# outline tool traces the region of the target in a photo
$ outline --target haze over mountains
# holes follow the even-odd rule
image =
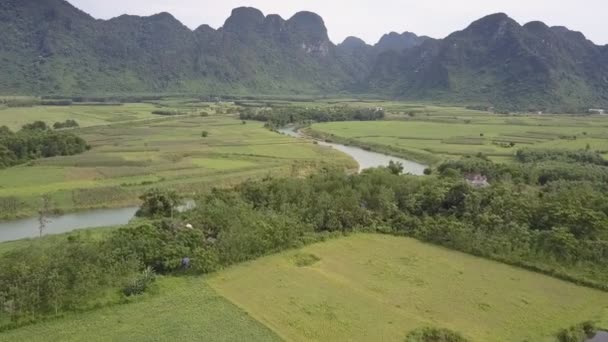
[[[0,94],[63,94],[172,93],[180,92],[195,93],[312,94],[363,93],[410,99],[425,99],[485,104],[513,108],[557,108],[571,110],[608,106],[608,46],[597,46],[580,34],[563,27],[549,27],[540,22],[531,22],[522,26],[504,14],[490,15],[443,39],[433,39],[407,32],[386,34],[374,47],[352,36],[336,46],[330,41],[322,18],[311,12],[301,12],[286,20],[276,15],[266,15],[254,8],[236,8],[220,30],[204,25],[192,31],[166,12],[145,18],[125,15],[109,20],[97,20],[62,0],[4,0],[0,7]]]

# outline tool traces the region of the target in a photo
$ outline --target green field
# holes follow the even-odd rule
[[[0,333],[0,341],[15,342],[122,341],[281,341],[273,332],[253,319],[243,311],[215,293],[201,278],[170,278],[158,280],[158,293],[150,297],[140,298],[138,302],[105,308],[89,312],[70,315],[63,318]]]
[[[458,331],[473,341],[555,341],[555,334],[561,329],[590,319],[602,326],[608,325],[608,294],[502,264],[422,243],[411,239],[378,235],[359,234],[349,237],[332,240],[238,265],[207,277],[161,277],[156,290],[128,304],[111,306],[83,313],[76,313],[0,333],[0,341],[195,341],[278,341],[403,341],[408,332],[421,327],[434,326]]]
[[[388,120],[379,122],[336,122],[311,125],[312,131],[324,137],[346,143],[364,146],[381,151],[391,152],[423,162],[437,163],[443,160],[481,153],[497,161],[509,161],[517,150],[523,148],[553,148],[582,149],[589,148],[608,157],[608,117],[600,116],[587,117],[560,115],[522,115],[516,116],[498,115],[449,107],[422,107],[409,116],[405,108],[394,107],[393,112],[389,112]]]
[[[554,341],[554,335],[561,329],[588,319],[606,323],[608,319],[608,294],[490,261],[432,246],[409,239],[376,235],[356,235],[265,258],[231,268],[214,276],[209,282],[213,288],[287,340],[300,341],[403,341],[408,332],[420,327],[433,326],[451,329],[460,332],[474,341]],[[319,258],[318,262],[302,267],[298,261]]]
[[[88,106],[10,108],[0,112],[0,125],[7,124],[15,127],[27,122],[42,119],[49,123],[69,118],[77,121],[84,127],[75,131],[93,147],[90,151],[80,155],[42,159],[20,166],[0,170],[0,204],[6,209],[0,214],[1,218],[35,215],[42,194],[51,194],[54,207],[62,211],[69,211],[100,207],[115,207],[137,204],[139,195],[149,187],[170,187],[190,197],[213,186],[229,185],[250,178],[260,177],[270,174],[300,175],[322,165],[334,165],[350,168],[355,168],[354,161],[347,156],[329,149],[280,135],[265,129],[261,123],[249,122],[245,124],[229,115],[221,114],[205,117],[194,115],[167,118],[150,114],[154,107],[149,104],[129,104],[122,106]],[[202,138],[202,131],[208,131],[208,137]],[[18,206],[5,204],[19,202]]]

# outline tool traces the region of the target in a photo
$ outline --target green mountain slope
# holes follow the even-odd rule
[[[604,106],[608,103],[608,62],[607,47],[596,46],[581,34],[562,27],[549,27],[540,22],[532,22],[522,26],[504,14],[494,14],[476,21],[464,30],[454,33],[442,40],[428,40],[419,46],[400,53],[387,53],[382,55],[370,73],[369,83],[371,89],[404,97],[456,100],[466,102],[479,102],[521,109],[565,108],[576,109]]]
[[[336,56],[335,46],[330,42],[323,21],[318,15],[307,12],[298,13],[288,20],[273,15],[265,17],[260,11],[252,8],[236,8],[222,29],[216,30],[204,25],[192,32],[169,14],[163,13],[148,17],[122,16],[106,21],[96,20],[62,0],[7,0],[0,3],[0,31],[5,32],[0,39],[0,93],[64,94],[122,92],[161,92],[210,91],[304,92],[313,93],[341,90],[353,82]]]
[[[386,34],[376,45],[370,45],[353,36],[336,46],[330,41],[322,18],[312,12],[301,12],[286,20],[276,15],[265,15],[257,9],[244,7],[235,9],[222,27],[217,30],[205,25],[191,31],[168,13],[142,17],[124,15],[110,20],[97,20],[62,0],[3,0],[0,6],[0,94],[74,94],[210,92],[242,93],[321,94],[345,92],[372,93],[401,98],[442,100],[493,105],[501,108],[582,110],[593,107],[608,107],[608,46],[597,46],[580,34],[561,27],[549,27],[540,22],[532,22],[522,26],[504,14],[495,14],[478,20],[465,29],[438,40],[407,32]]]

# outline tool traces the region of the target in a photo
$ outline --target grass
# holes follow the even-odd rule
[[[62,122],[68,119],[73,119],[77,121],[81,127],[104,125],[112,123],[128,122],[132,121],[156,118],[151,112],[156,109],[155,105],[143,103],[134,103],[136,104],[113,105],[109,106],[91,105],[57,106],[43,106],[7,108],[0,111],[0,126],[5,125],[15,131],[25,124],[38,120],[44,121],[51,126],[56,122]]]
[[[425,163],[437,163],[443,160],[481,153],[498,161],[510,161],[518,148],[549,148],[584,149],[588,147],[608,157],[608,136],[606,132],[608,125],[608,117],[602,116],[540,115],[500,115],[454,107],[446,107],[388,102],[384,102],[373,106],[384,106],[388,113],[387,121],[375,122],[336,122],[311,125],[312,132],[320,136],[340,142],[367,147],[382,152],[390,152]],[[372,105],[371,102],[359,105]]]
[[[407,238],[367,234],[332,240],[238,265],[207,277],[161,277],[156,290],[128,304],[107,306],[93,311],[72,314],[0,333],[0,341],[171,341],[175,340],[238,341],[272,341],[276,340],[303,341],[403,341],[410,331],[430,326],[458,331],[473,341],[553,341],[558,330],[588,320],[593,320],[601,326],[608,326],[608,294],[535,273],[423,243]],[[0,244],[0,254],[28,243],[51,243],[54,239],[65,238],[65,234],[41,239]],[[90,235],[101,238],[115,227],[70,233]]]
[[[409,332],[421,327],[434,326],[458,331],[474,341],[552,341],[559,330],[585,320],[594,320],[605,324],[608,317],[608,294],[509,266],[421,243],[411,239],[376,235],[356,235],[265,258],[237,266],[213,276],[209,283],[215,290],[269,327],[286,340],[299,341],[368,341],[373,340],[402,341]]]
[[[273,332],[253,319],[240,309],[218,295],[202,279],[166,277],[158,281],[158,294],[141,298],[135,303],[104,308],[94,311],[76,314],[10,331],[0,333],[0,341],[15,342],[122,341],[275,341],[281,341]]]
[[[85,126],[75,131],[92,146],[92,150],[80,155],[36,160],[26,165],[0,170],[0,204],[18,202],[19,206],[9,205],[0,209],[0,220],[35,215],[42,195],[49,194],[55,208],[61,211],[71,211],[95,208],[128,206],[138,204],[138,196],[150,187],[169,187],[182,192],[186,196],[193,196],[215,186],[228,186],[250,178],[259,178],[269,175],[298,175],[325,165],[355,168],[354,161],[347,156],[333,150],[273,133],[257,122],[243,123],[232,116],[224,114],[205,117],[196,115],[168,118],[155,116],[149,113],[155,107],[150,104],[126,104],[122,106],[83,106],[12,108],[0,111],[0,125],[6,124],[14,126],[45,118],[49,123],[67,119],[74,119]],[[204,110],[226,112],[230,107],[217,105]],[[200,137],[203,130],[210,132],[207,138]],[[177,101],[174,105],[186,106]]]
[[[145,219],[136,218],[130,223],[125,225],[117,226],[100,227],[89,229],[81,229],[66,233],[46,235],[40,238],[23,239],[14,241],[0,242],[0,255],[10,252],[14,250],[27,247],[31,245],[42,248],[52,246],[63,240],[64,241],[69,237],[73,236],[100,241],[108,236],[113,231],[123,227],[134,226],[143,224],[148,221]]]

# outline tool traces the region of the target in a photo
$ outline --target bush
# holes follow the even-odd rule
[[[563,330],[557,335],[558,342],[585,342],[591,338],[595,335],[597,330],[593,322],[588,321]]]
[[[74,120],[69,119],[64,122],[56,122],[53,126],[54,129],[59,129],[72,128],[79,127],[79,124]]]
[[[166,217],[173,217],[182,201],[179,195],[174,191],[167,191],[159,189],[151,189],[139,197],[144,202],[136,214],[137,217],[149,217],[153,218]]]
[[[64,156],[77,154],[85,152],[89,147],[83,139],[72,133],[51,131],[45,122],[39,121],[23,126],[21,130],[15,133],[4,127],[0,127],[0,168],[12,166],[26,162],[34,159],[58,156]]]
[[[426,328],[418,329],[409,334],[406,339],[406,342],[468,342],[469,340],[465,338],[460,334],[447,329],[444,329],[429,327]]]
[[[156,110],[151,113],[155,115],[167,116],[171,116],[184,115],[185,113],[179,111],[173,110]]]
[[[193,252],[191,260],[191,270],[196,273],[203,274],[212,273],[220,268],[220,262],[219,257],[217,253],[214,249],[208,248],[199,248]]]
[[[131,281],[128,285],[123,288],[123,294],[126,296],[131,296],[143,294],[156,280],[156,275],[154,271],[151,267],[147,267]]]

